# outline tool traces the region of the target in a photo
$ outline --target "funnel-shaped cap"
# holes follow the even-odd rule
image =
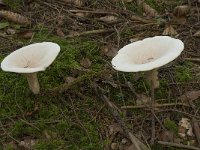
[[[112,63],[114,69],[121,71],[128,72],[132,72],[147,71],[155,69],[160,67],[172,61],[180,55],[184,48],[184,44],[181,40],[172,38],[167,36],[154,36],[156,37],[149,38],[143,39],[145,40],[135,42],[128,45],[119,50],[117,55],[113,58],[111,63]]]
[[[38,43],[29,45],[21,48],[13,52],[9,55],[2,61],[1,66],[2,70],[10,72],[23,73],[32,73],[40,71],[44,71],[55,59],[60,51],[60,47],[58,44],[50,42],[41,42],[43,43]]]

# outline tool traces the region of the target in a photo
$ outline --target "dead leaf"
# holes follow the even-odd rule
[[[183,137],[185,137],[185,135],[192,136],[194,136],[192,129],[192,125],[191,124],[190,119],[186,118],[182,118],[179,122],[179,135]]]
[[[89,13],[85,13],[79,12],[74,14],[78,17],[85,17],[89,15]]]
[[[31,39],[33,37],[34,33],[31,31],[23,31],[25,32],[20,32],[18,35],[23,38],[26,39]]]
[[[36,140],[31,137],[27,136],[28,137],[24,137],[22,141],[20,141],[19,146],[22,147],[27,148],[25,147],[30,147],[30,148],[34,146],[36,144],[37,140]]]
[[[82,58],[80,62],[81,66],[83,66],[85,68],[89,68],[91,65],[92,64],[90,60],[88,59],[90,58],[83,58],[83,60]]]
[[[143,5],[143,9],[146,15],[150,17],[156,17],[158,14],[158,12],[147,4],[145,3],[143,3],[142,7]]]
[[[14,35],[16,32],[14,29],[10,28],[9,27],[6,31],[7,34],[10,35]]]
[[[188,103],[188,101],[192,101],[197,100],[200,96],[200,90],[196,91],[189,91],[177,98],[183,101],[182,102]]]
[[[136,105],[140,105],[149,104],[151,100],[151,98],[143,94],[137,94]]]
[[[174,138],[174,133],[172,131],[166,130],[168,131],[163,131],[160,136],[159,139],[159,140],[167,142],[173,142]]]
[[[129,143],[128,139],[124,138],[121,140],[121,142],[123,145],[127,145],[127,143]]]
[[[167,25],[164,31],[163,30],[163,35],[171,35],[169,36],[177,35],[178,34],[174,28],[173,29],[172,25],[168,25],[168,27]]]
[[[101,54],[106,56],[109,57],[113,57],[117,55],[118,51],[118,49],[114,46],[112,44],[108,44],[104,46],[101,48]]]
[[[190,7],[186,5],[181,5],[183,6],[178,6],[174,8],[173,15],[173,21],[177,23],[184,24],[186,23],[186,18],[190,11]]]
[[[178,135],[182,138],[184,139],[186,136],[186,129],[183,127],[179,126],[178,131]]]
[[[200,37],[200,30],[196,32],[193,36],[196,37]]]
[[[120,125],[119,126],[116,122],[115,124],[109,126],[109,135],[114,135],[118,133],[123,134],[123,130]]]
[[[2,10],[0,12],[0,17],[1,17],[8,20],[19,24],[28,25],[31,23],[28,18],[25,17],[19,14],[8,11]]]
[[[115,16],[108,15],[110,16],[105,16],[100,18],[100,20],[106,23],[110,23],[108,24],[113,23],[117,22],[118,18]]]
[[[65,37],[65,35],[62,30],[61,28],[57,27],[56,30],[56,34],[60,37]]]
[[[189,14],[190,10],[190,7],[187,5],[183,5],[175,7],[173,11],[173,15],[176,17],[185,17]]]
[[[111,146],[110,146],[112,150],[117,150],[119,146],[119,144],[117,143],[111,143]]]
[[[143,10],[147,16],[152,17],[156,17],[158,14],[158,12],[154,9],[144,2],[144,0],[137,0],[137,6],[138,4],[141,8],[142,7]]]

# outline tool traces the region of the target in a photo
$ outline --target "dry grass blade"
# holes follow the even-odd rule
[[[19,14],[8,11],[2,10],[0,12],[0,17],[4,18],[8,20],[19,24],[28,25],[31,23],[28,18],[25,17]]]

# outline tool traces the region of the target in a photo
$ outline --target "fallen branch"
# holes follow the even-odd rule
[[[174,147],[187,149],[192,150],[200,150],[200,148],[199,148],[192,146],[185,145],[176,143],[166,142],[162,141],[158,141],[159,144],[169,147],[173,146]]]
[[[75,37],[84,36],[92,34],[96,34],[107,33],[115,31],[112,29],[99,29],[97,30],[86,31],[84,32],[78,33],[70,34],[64,37],[67,38],[71,38]]]
[[[135,147],[135,150],[149,150],[149,148],[145,145],[131,133],[131,132],[127,127],[125,124],[125,123],[113,105],[110,101],[104,94],[104,90],[100,88],[97,84],[94,83],[93,86],[98,97],[100,97],[104,102],[105,103],[106,103],[109,108],[110,111],[111,109],[112,115],[113,115],[115,119],[119,124],[122,128],[131,141]]]
[[[184,103],[166,103],[164,104],[155,104],[154,107],[159,107],[174,106],[183,106],[190,107],[190,106]],[[122,106],[121,109],[129,109],[144,108],[149,108],[149,105],[137,105],[135,106]]]

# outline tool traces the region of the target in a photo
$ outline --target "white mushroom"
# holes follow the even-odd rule
[[[155,122],[154,111],[155,95],[154,97],[155,88],[158,88],[159,86],[158,74],[157,69],[162,66],[172,61],[180,55],[184,48],[184,45],[182,41],[177,39],[172,38],[167,36],[154,36],[156,37],[149,38],[143,39],[145,40],[135,42],[128,45],[122,48],[118,53],[112,60],[112,64],[114,69],[121,71],[128,72],[145,72],[148,83],[149,82],[151,89],[151,97],[152,125],[152,129],[151,144],[153,144],[155,139]]]
[[[111,63],[112,63],[114,69],[125,72],[145,72],[147,76],[147,79],[151,82],[153,82],[154,88],[158,88],[159,84],[157,74],[157,68],[158,68],[172,61],[180,55],[184,48],[184,44],[181,40],[172,38],[167,36],[154,36],[156,37],[149,38],[126,45],[126,46],[119,50],[117,55],[113,58]]]
[[[34,94],[38,94],[40,92],[40,88],[37,77],[37,72],[42,71],[44,71],[55,59],[60,51],[60,47],[58,44],[50,42],[44,42],[40,43],[37,43],[26,46],[19,49],[13,52],[9,55],[2,61],[1,66],[2,70],[9,72],[21,73],[26,75],[30,89]]]

